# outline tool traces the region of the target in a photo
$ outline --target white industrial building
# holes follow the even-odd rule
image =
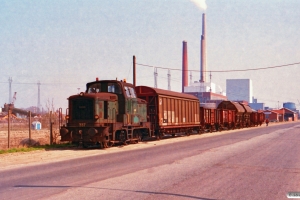
[[[252,80],[250,79],[227,79],[226,82],[226,93],[228,100],[235,101],[247,101],[248,103],[252,103],[253,91]]]
[[[184,92],[187,93],[204,92],[210,92],[220,94],[226,96],[226,94],[222,89],[222,88],[214,83],[208,82],[201,82],[195,81],[194,83],[190,83],[190,85],[184,87]]]

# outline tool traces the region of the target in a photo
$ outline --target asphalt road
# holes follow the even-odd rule
[[[143,148],[70,160],[46,164],[0,171],[0,199],[116,199],[273,199],[287,199],[287,192],[300,192],[300,122],[298,123],[287,123],[279,125],[228,132],[205,138],[195,136],[193,140],[187,140],[180,142],[154,146],[150,148]]]

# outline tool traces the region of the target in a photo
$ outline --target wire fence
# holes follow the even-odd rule
[[[59,126],[58,118],[54,117],[55,118],[50,118],[51,115],[46,115],[38,119],[33,117],[20,120],[21,119],[17,119],[5,120],[0,121],[0,150],[5,150],[11,148],[18,148],[22,147],[43,145],[50,144],[56,144],[60,143]]]

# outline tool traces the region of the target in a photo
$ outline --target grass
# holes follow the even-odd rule
[[[69,143],[64,143],[66,144],[59,144],[47,145],[43,145],[32,147],[13,148],[5,150],[0,150],[0,154],[12,153],[21,152],[28,152],[40,150],[55,149],[57,149],[69,147],[71,147],[75,146]]]

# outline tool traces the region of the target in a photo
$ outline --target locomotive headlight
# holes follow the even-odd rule
[[[69,115],[66,115],[65,118],[67,121],[69,119]]]
[[[80,96],[83,96],[85,94],[82,92],[80,92]]]
[[[99,117],[98,115],[94,115],[94,119],[96,120],[100,118]]]

